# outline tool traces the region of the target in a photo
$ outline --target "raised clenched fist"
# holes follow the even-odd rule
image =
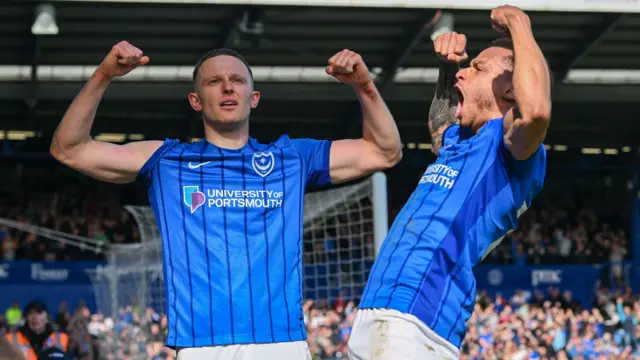
[[[346,49],[337,53],[328,60],[328,65],[325,69],[326,73],[334,77],[338,80],[346,84],[357,86],[364,85],[371,81],[372,79],[368,69],[361,56],[354,52]]]
[[[466,52],[466,46],[467,40],[465,35],[454,32],[450,32],[439,35],[434,42],[434,48],[437,55],[444,61],[452,63],[460,63],[467,60],[468,56]]]
[[[515,18],[519,18],[526,21],[530,26],[530,21],[528,16],[524,12],[524,11],[517,7],[509,5],[504,5],[492,9],[490,17],[492,22],[492,27],[496,30],[503,33],[503,34],[510,37],[509,25],[509,21]]]
[[[148,56],[143,56],[143,52],[139,49],[126,41],[122,41],[113,46],[113,47],[96,70],[100,72],[109,78],[112,78],[125,75],[140,66],[148,64],[150,60]]]

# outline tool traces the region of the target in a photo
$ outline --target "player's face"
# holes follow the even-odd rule
[[[242,61],[232,56],[222,55],[208,59],[201,65],[199,74],[196,80],[196,92],[189,94],[189,100],[193,109],[203,113],[204,120],[218,130],[227,131],[233,131],[245,125],[248,120],[251,109],[258,105],[260,95],[258,91],[253,91],[253,85],[249,71]]]
[[[503,115],[513,103],[512,92],[512,71],[506,58],[513,55],[511,50],[500,47],[490,47],[479,54],[476,58],[472,60],[469,67],[460,70],[456,76],[457,80],[456,87],[460,96],[457,112],[458,117],[462,126],[469,126],[476,130],[486,121]]]

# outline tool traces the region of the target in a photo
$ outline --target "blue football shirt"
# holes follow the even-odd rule
[[[412,195],[396,218],[373,266],[360,304],[360,308],[387,308],[414,315],[443,338],[458,348],[466,333],[465,324],[472,312],[475,301],[476,284],[473,269],[501,240],[509,231],[516,228],[518,218],[530,205],[543,186],[546,163],[546,152],[542,144],[533,156],[524,161],[516,161],[504,145],[503,118],[488,121],[475,135],[469,130],[453,124],[445,131],[442,147],[436,162],[428,167]]]
[[[262,144],[251,137],[242,149],[232,150],[220,148],[204,140],[190,144],[168,139],[146,163],[139,174],[147,179],[149,197],[163,241],[163,257],[168,323],[167,345],[185,347],[296,341],[306,339],[302,310],[302,237],[304,193],[306,186],[330,184],[329,165],[330,141],[291,138],[283,136],[272,144]]]

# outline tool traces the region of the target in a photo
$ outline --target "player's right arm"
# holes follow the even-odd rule
[[[436,91],[430,107],[428,123],[431,137],[432,148],[432,152],[437,155],[442,145],[442,137],[444,132],[449,126],[458,122],[456,115],[456,110],[458,102],[458,95],[454,88],[456,80],[456,75],[459,70],[460,63],[466,60],[468,56],[465,49],[466,45],[466,35],[450,32],[438,36],[434,42],[434,49],[436,53],[443,62],[439,70],[439,75],[436,87]]]
[[[108,86],[115,77],[125,75],[139,66],[145,65],[149,62],[149,58],[143,54],[141,50],[123,40],[114,46],[76,97],[69,107],[54,134],[50,150],[51,155],[60,162],[95,179],[107,182],[118,183],[127,183],[135,181],[136,177],[143,166],[151,156],[163,143],[162,141],[141,141],[120,145],[93,140],[89,134],[94,121],[98,106]]]

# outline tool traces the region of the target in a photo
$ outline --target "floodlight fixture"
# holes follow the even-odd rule
[[[59,33],[59,29],[56,23],[55,14],[55,9],[53,5],[49,4],[40,4],[36,9],[34,22],[31,28],[32,35],[56,35]]]

